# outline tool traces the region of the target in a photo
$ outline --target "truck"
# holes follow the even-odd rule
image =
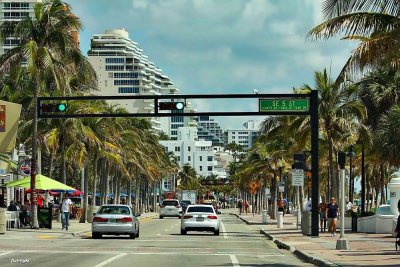
[[[197,202],[197,191],[195,190],[183,190],[178,193],[178,199],[181,201],[190,201],[190,204],[196,204]]]

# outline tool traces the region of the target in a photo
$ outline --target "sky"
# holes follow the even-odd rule
[[[294,87],[299,87],[305,84],[314,85],[314,72],[326,68],[334,80],[346,61],[357,43],[342,40],[338,37],[333,39],[316,41],[306,39],[307,32],[323,21],[321,5],[323,0],[112,0],[64,0],[72,6],[72,10],[82,21],[84,29],[80,34],[81,50],[86,56],[90,46],[90,39],[95,34],[103,33],[106,29],[125,28],[129,33],[131,39],[139,44],[151,61],[163,71],[184,94],[215,94],[252,93],[255,88],[261,93],[291,93]],[[231,100],[216,104],[211,101],[201,100],[194,103],[198,111],[253,111],[258,109],[257,100],[250,101]],[[242,124],[249,119],[260,121],[266,117],[257,116],[253,118],[247,117],[214,117],[215,121],[219,122],[224,129],[243,129]]]

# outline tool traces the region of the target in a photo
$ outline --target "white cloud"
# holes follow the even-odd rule
[[[146,0],[132,0],[132,4],[133,8],[138,9],[146,9],[148,6],[149,2]]]

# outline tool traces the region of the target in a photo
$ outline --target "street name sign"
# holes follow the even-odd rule
[[[300,169],[292,169],[292,186],[304,186],[304,170]]]
[[[294,112],[298,111],[300,112],[309,111],[309,99],[281,99],[273,98],[271,99],[259,99],[259,111],[262,112],[286,112],[284,111],[290,112]]]

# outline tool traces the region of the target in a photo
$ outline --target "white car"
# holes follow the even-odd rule
[[[205,205],[200,204],[196,205],[189,205],[186,210],[186,212],[182,215],[181,222],[181,234],[184,235],[189,231],[210,231],[214,233],[214,235],[219,235],[220,231],[220,218],[214,209],[212,205]]]
[[[160,204],[160,209],[159,218],[162,219],[165,217],[176,217],[180,218],[182,213],[182,208],[180,204],[179,200],[173,199],[165,199],[166,200],[163,200],[161,206]]]
[[[137,218],[138,214],[134,214],[130,206],[127,205],[111,204],[101,206],[99,210],[94,215],[92,223],[92,239],[101,238],[103,234],[112,235],[129,235],[133,239],[139,236],[139,222]]]

